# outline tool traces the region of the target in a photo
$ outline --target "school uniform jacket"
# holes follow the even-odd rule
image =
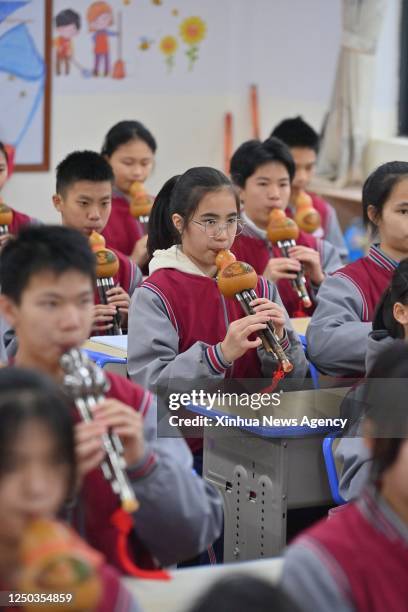
[[[349,504],[328,520],[321,521],[303,534],[289,547],[284,560],[282,585],[304,612],[375,612],[394,611],[403,612],[408,610],[408,525],[398,516],[377,491],[367,488],[357,502]]]
[[[274,257],[282,257],[280,250],[277,246],[273,246],[267,238],[266,231],[260,229],[242,212],[242,218],[246,224],[243,233],[236,238],[231,249],[237,259],[248,263],[254,268],[258,275],[262,275],[270,259]],[[301,231],[297,241],[298,245],[306,246],[319,252],[321,260],[323,272],[327,274],[340,268],[342,264],[336,249],[330,244],[311,235]],[[299,309],[300,301],[290,280],[282,279],[277,282],[277,287],[282,301],[290,317],[296,316]],[[315,294],[318,288],[314,286],[306,278],[306,286],[311,297]],[[302,308],[306,316],[310,316],[314,310],[315,303],[308,309]]]
[[[321,227],[316,230],[313,234],[316,238],[323,238],[336,248],[343,264],[347,264],[348,255],[348,251],[338,219],[337,214],[332,205],[314,193],[307,192],[310,197],[311,197],[313,206],[319,213],[321,218]],[[293,214],[293,209],[291,205],[286,212],[290,211],[291,217]]]
[[[391,281],[392,275],[398,263],[381,251],[378,245],[372,245],[368,255],[344,267],[325,279],[319,291],[317,299],[318,303],[307,330],[308,352],[310,359],[322,372],[334,376],[364,376],[369,333],[372,329],[372,322],[376,305]]]
[[[346,501],[354,499],[359,495],[368,481],[372,463],[371,455],[363,440],[363,430],[362,419],[353,426],[348,436],[340,440],[335,452],[335,456],[342,468],[339,477],[339,492]],[[369,373],[380,354],[395,344],[403,342],[403,340],[390,337],[387,330],[376,330],[369,333],[366,360],[366,372]],[[349,398],[354,402],[354,410],[362,410],[362,405],[358,402],[363,400],[364,385],[359,385],[350,391],[345,400]]]
[[[354,385],[346,395],[340,407],[340,416],[348,419],[347,430],[340,439],[335,451],[336,462],[341,466],[339,476],[339,492],[345,501],[350,501],[358,498],[369,481],[372,464],[372,456],[363,439],[364,421],[366,409],[366,390],[365,379],[361,379]]]
[[[132,254],[135,244],[145,233],[143,226],[139,221],[130,214],[130,202],[124,194],[114,188],[112,200],[112,210],[107,224],[102,233],[106,240],[106,248],[115,249],[128,256]]]
[[[229,323],[245,315],[235,300],[225,299],[220,293],[215,280],[205,275],[175,246],[165,251],[156,251],[150,266],[151,276],[134,292],[129,312],[128,341],[128,373],[133,380],[151,389],[159,384],[167,387],[172,379],[220,378],[224,377],[245,378],[271,377],[278,366],[276,361],[262,349],[252,349],[232,364],[225,361],[219,344],[225,337]],[[290,375],[302,379],[306,373],[307,365],[300,342],[286,314],[286,333],[281,344],[295,367]],[[265,296],[281,305],[281,301],[276,287],[259,277],[257,289],[258,296]]]
[[[9,227],[9,234],[16,235],[21,228],[26,225],[38,223],[39,222],[25,214],[15,210],[16,209],[12,209],[13,215],[12,222]]]

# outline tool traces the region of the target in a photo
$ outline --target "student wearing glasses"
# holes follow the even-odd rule
[[[259,277],[256,292],[258,296],[252,303],[255,313],[246,317],[237,301],[222,297],[216,282],[217,269],[215,259],[218,252],[231,247],[236,235],[243,231],[239,215],[239,199],[229,179],[220,171],[206,167],[190,168],[183,174],[167,181],[156,198],[150,217],[148,237],[148,249],[152,259],[149,266],[150,277],[133,294],[129,313],[128,368],[130,377],[149,388],[154,388],[158,385],[168,386],[173,379],[271,378],[278,367],[278,362],[261,347],[261,340],[253,333],[266,328],[267,321],[272,321],[282,347],[295,367],[289,376],[304,378],[307,366],[300,342],[292,327],[275,285]]]

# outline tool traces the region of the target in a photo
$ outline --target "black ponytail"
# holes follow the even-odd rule
[[[169,249],[172,245],[181,243],[181,235],[174,225],[172,219],[172,214],[179,214],[183,219],[186,226],[196,211],[201,200],[206,194],[224,189],[229,189],[235,199],[238,215],[240,208],[239,197],[228,177],[220,171],[209,167],[196,167],[188,170],[182,175],[173,177],[167,181],[158,194],[153,205],[149,221],[147,250],[151,257],[156,249]]]
[[[150,214],[148,228],[148,236],[147,249],[150,257],[152,257],[155,250],[160,249],[168,249],[174,244],[180,243],[180,236],[175,227],[169,214],[170,208],[170,203],[173,192],[180,175],[175,175],[165,183],[156,197]]]

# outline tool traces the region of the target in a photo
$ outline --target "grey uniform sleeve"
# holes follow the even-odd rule
[[[330,204],[326,202],[328,210],[328,220],[327,225],[325,229],[325,240],[332,244],[336,248],[341,259],[343,266],[348,262],[348,251],[339,223],[336,211]]]
[[[285,326],[286,332],[281,344],[282,347],[294,367],[292,371],[286,375],[286,378],[304,379],[308,369],[308,365],[301,342],[292,326],[292,324],[278,292],[276,285],[268,282],[269,299],[282,307],[285,313]],[[258,351],[259,358],[261,362],[263,376],[268,377],[272,377],[276,367],[276,359],[268,353],[262,347]]]
[[[318,239],[318,248],[320,255],[321,259],[321,263],[324,274],[328,275],[338,270],[343,266],[338,249],[326,240],[322,239]]]
[[[387,330],[375,330],[370,333],[368,339],[367,351],[366,356],[366,370],[367,374],[369,373],[381,353],[391,347],[396,341],[396,340],[389,335]]]
[[[343,437],[340,441],[336,449],[335,454],[336,460],[342,464],[341,473],[339,479],[339,491],[342,497],[347,501],[357,498],[368,481],[370,473],[372,461],[370,453],[361,437]]]
[[[363,442],[363,424],[367,408],[366,399],[366,385],[362,382],[350,390],[344,398],[340,407],[340,413],[342,417],[347,418],[348,422],[348,428],[344,435],[339,441],[334,453],[339,474],[339,491],[344,500],[349,501],[358,497],[361,491],[369,479],[371,467],[371,456],[370,452]]]
[[[167,315],[160,298],[147,289],[140,286],[133,294],[129,311],[128,328],[128,372],[131,379],[146,388],[153,390],[160,384],[167,388],[170,380],[177,379],[192,379],[214,377],[223,377],[228,364],[217,372],[212,368],[207,356],[208,345],[203,342],[197,342],[184,352],[179,354],[179,338],[176,330]]]
[[[338,587],[334,579],[328,570],[328,566],[320,561],[317,556],[300,542],[289,547],[285,556],[281,583],[283,588],[299,606],[302,612],[355,612],[355,607],[345,597]],[[347,580],[340,567],[337,566],[338,571],[342,573],[343,579]]]
[[[129,296],[131,297],[133,294],[135,289],[142,284],[143,280],[143,277],[142,272],[139,266],[132,261],[131,260],[132,268],[133,268],[132,273],[132,277],[129,289]]]
[[[132,468],[129,473],[134,491],[140,503],[140,507],[135,516],[135,530],[153,556],[163,565],[170,565],[193,557],[203,551],[218,538],[221,532],[223,520],[223,507],[221,497],[214,487],[205,481],[194,472],[192,454],[183,438],[156,438],[155,415],[157,415],[153,404],[146,415],[144,431],[148,448],[146,453],[154,457],[154,467],[143,476],[132,478]]]
[[[365,369],[365,358],[367,350],[368,335],[372,328],[371,322],[362,322],[362,301],[358,290],[348,279],[341,276],[334,275],[326,278],[319,291],[317,298],[317,307],[313,315],[307,330],[308,352],[311,361],[324,373],[334,376],[351,376],[363,373]]]

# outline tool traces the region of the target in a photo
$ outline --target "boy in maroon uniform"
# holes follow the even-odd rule
[[[241,215],[245,225],[244,231],[235,240],[232,249],[237,258],[252,265],[258,274],[263,276],[268,280],[276,283],[283,303],[290,317],[296,316],[300,309],[299,299],[291,283],[303,265],[309,295],[316,293],[327,274],[341,267],[341,261],[334,246],[301,230],[296,245],[289,250],[290,257],[282,257],[281,250],[269,242],[266,231],[271,211],[275,209],[286,211],[289,204],[291,185],[295,172],[295,165],[289,150],[283,142],[275,138],[271,138],[263,142],[253,140],[243,143],[235,152],[231,159],[231,178],[238,187],[243,210]],[[314,309],[315,303],[305,311],[304,316],[310,316]]]
[[[117,434],[122,441],[127,474],[140,506],[135,516],[134,526],[128,536],[128,551],[131,559],[147,569],[157,563],[168,565],[185,560],[201,552],[218,537],[221,528],[222,508],[219,495],[192,472],[192,456],[182,438],[169,440],[156,438],[156,414],[152,394],[123,377],[108,372],[110,387],[105,399],[96,405],[91,422],[81,422],[76,424],[76,449],[79,472],[83,480],[73,512],[78,529],[91,545],[105,554],[107,561],[122,570],[117,543],[117,531],[111,521],[112,515],[120,506],[120,500],[103,476],[100,466],[104,453],[100,436],[109,430]],[[60,359],[69,348],[80,347],[88,337],[93,318],[95,260],[87,241],[78,231],[64,227],[43,226],[22,230],[16,239],[7,244],[0,256],[1,312],[16,332],[18,343],[15,364],[44,372],[60,383],[64,380]]]
[[[92,232],[102,233],[109,219],[112,208],[112,195],[113,173],[109,164],[101,155],[92,151],[77,151],[70,154],[58,165],[56,175],[56,193],[53,197],[54,206],[60,212],[63,225],[76,229],[89,238]],[[119,269],[114,278],[115,287],[107,291],[108,304],[100,304],[97,292],[95,296],[96,300],[94,324],[98,333],[112,328],[112,321],[117,308],[122,315],[123,322],[127,327],[127,315],[130,298],[135,288],[142,282],[142,274],[137,265],[127,256],[113,248],[109,247],[115,254],[119,261]]]

